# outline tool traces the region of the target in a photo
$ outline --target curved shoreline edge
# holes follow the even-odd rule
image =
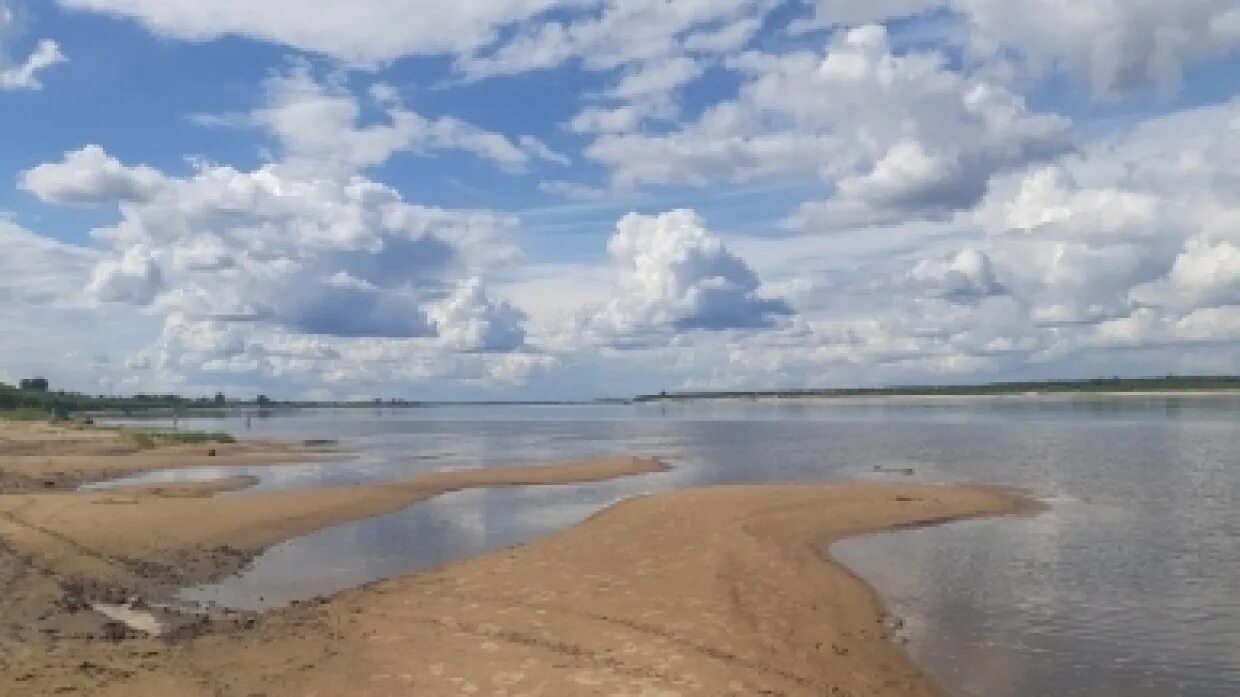
[[[844,537],[967,518],[1030,513],[1037,505],[1019,494],[991,488],[871,484],[717,486],[643,496],[618,503],[578,525],[533,542],[409,576],[377,582],[327,598],[216,626],[199,635],[165,639],[131,638],[120,642],[74,641],[31,659],[44,667],[33,671],[25,661],[8,665],[0,680],[21,678],[22,694],[40,694],[68,687],[104,695],[389,694],[618,695],[943,695],[941,688],[888,638],[883,601],[870,586],[830,556],[825,546]],[[293,514],[291,528],[321,527],[360,510],[396,506],[394,492],[353,494],[332,489],[285,493],[318,500],[316,522]],[[530,467],[516,477],[523,483],[543,483],[554,467]],[[265,493],[174,502],[246,501],[270,505]],[[452,473],[467,485],[478,473]],[[103,668],[82,675],[83,663]],[[239,536],[253,521],[233,527]],[[301,502],[287,511],[306,511]]]
[[[352,455],[345,451],[302,443],[253,439],[224,442],[170,443],[141,448],[131,436],[144,430],[125,427],[0,420],[0,495],[74,490],[82,485],[136,475],[156,470],[207,467],[294,465],[327,460],[345,460]]]
[[[383,514],[445,492],[475,487],[586,482],[665,470],[657,458],[621,458],[436,473],[388,483],[282,491],[237,491],[249,483],[244,478],[82,492],[13,490],[0,494],[0,595],[6,629],[0,632],[0,694],[231,695],[267,694],[562,695],[943,695],[943,691],[890,637],[886,606],[877,591],[830,555],[829,544],[843,538],[978,517],[1032,513],[1040,506],[1022,493],[1000,488],[898,484],[734,485],[673,491],[623,500],[579,524],[535,541],[405,577],[390,579],[262,615],[224,615],[153,638],[102,621],[89,607],[147,597],[230,573],[274,543],[344,522]],[[141,452],[137,460],[99,453],[91,432],[82,443],[54,445],[48,463],[77,465],[72,478],[150,467],[153,462],[185,464],[177,447]],[[240,443],[237,456],[268,450],[271,465],[287,461],[299,448],[282,444]],[[20,457],[37,477],[39,463]]]

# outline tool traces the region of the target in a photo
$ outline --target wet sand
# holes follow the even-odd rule
[[[77,493],[0,494],[0,694],[215,695],[728,695],[937,695],[938,687],[891,641],[892,627],[880,601],[864,583],[823,555],[826,543],[846,536],[975,516],[1023,513],[1032,505],[1012,493],[972,488],[898,485],[723,486],[632,499],[541,541],[259,616],[221,616],[178,627],[159,638],[144,636],[88,608],[95,603],[128,605],[129,596],[152,599],[174,587],[229,573],[270,544],[326,526],[394,510],[445,491],[477,486],[595,481],[663,468],[656,459],[610,458],[605,460],[432,474],[395,483],[213,496],[214,491],[244,485],[236,482]]]

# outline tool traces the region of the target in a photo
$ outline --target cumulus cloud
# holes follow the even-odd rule
[[[438,329],[439,336],[444,343],[458,350],[471,351],[511,351],[523,346],[525,339],[525,331],[522,324],[526,317],[525,313],[506,303],[495,303],[490,301],[478,278],[469,278],[459,284],[451,294],[429,308],[430,319]]]
[[[1190,238],[1175,259],[1165,277],[1131,289],[1130,298],[1135,304],[1186,310],[1201,308],[1216,308],[1227,305],[1240,305],[1240,236],[1235,240],[1210,241],[1199,237]]]
[[[109,177],[68,178],[70,182],[87,181],[92,185],[35,188],[53,199],[104,201],[108,191],[121,206],[121,222],[93,233],[116,253],[99,262],[89,288],[100,300],[147,305],[193,317],[221,317],[266,322],[307,333],[340,336],[433,336],[436,332],[423,306],[444,296],[457,275],[486,267],[504,247],[504,231],[512,222],[485,212],[451,211],[408,204],[395,190],[356,175],[345,180],[300,178],[301,169],[271,163],[251,172],[200,163],[191,176],[179,179],[141,167],[127,167],[102,154],[89,160],[108,164]],[[40,166],[26,180],[62,182],[55,174],[83,159],[71,153],[64,162]],[[132,187],[115,184],[149,179],[160,182],[134,199]]]
[[[284,385],[389,385],[455,375],[461,379],[486,379],[494,367],[497,381],[519,380],[521,370],[497,368],[499,354],[526,350],[523,311],[487,295],[478,276],[516,254],[508,239],[515,221],[489,212],[444,210],[408,203],[394,189],[359,176],[306,179],[304,167],[286,169],[278,162],[250,171],[200,163],[189,177],[161,174],[163,184],[142,200],[119,200],[120,221],[91,232],[104,250],[90,256],[85,292],[96,301],[134,306],[165,318],[163,333],[154,343],[131,357],[127,367],[145,380],[130,387],[227,384],[258,385],[277,379]],[[459,362],[451,356],[464,352],[481,357]]]
[[[661,363],[686,386],[715,387],[822,384],[886,384],[927,380],[1006,378],[1019,375],[1226,371],[1240,369],[1235,347],[1240,338],[1240,128],[1240,104],[1230,103],[1158,117],[1045,164],[999,176],[976,211],[956,217],[954,237],[924,239],[919,247],[870,260],[863,268],[818,275],[821,292],[799,294],[794,320],[763,331],[718,337],[702,332],[670,349],[647,348],[647,360]],[[786,263],[776,254],[748,254],[764,277],[776,274]],[[805,255],[814,253],[802,240],[773,241]],[[789,285],[776,275],[771,287]]]
[[[918,284],[930,295],[965,301],[972,300],[1002,293],[1005,289],[998,279],[992,262],[984,252],[976,249],[965,249],[946,259],[924,259],[917,262],[910,273],[911,279]]]
[[[95,204],[119,201],[140,201],[148,199],[167,183],[159,172],[149,167],[128,167],[106,153],[100,146],[92,144],[65,154],[63,161],[41,164],[23,173],[19,179],[19,186],[47,202],[77,204]]]
[[[996,172],[1060,153],[1066,148],[1067,121],[1059,117],[1030,112],[1023,100],[1000,85],[952,70],[946,56],[936,51],[894,54],[882,26],[866,26],[838,34],[824,53],[800,52],[778,55],[749,52],[732,64],[746,75],[736,99],[713,105],[695,122],[667,133],[604,133],[586,149],[587,156],[611,169],[613,185],[624,188],[647,184],[741,181],[767,177],[817,175],[836,193],[832,198],[803,206],[796,219],[802,227],[834,228],[944,215],[968,207],[981,198],[989,178]]]
[[[335,337],[438,338],[443,349],[494,351],[516,349],[524,340],[519,310],[489,300],[474,276],[516,252],[507,239],[515,220],[483,211],[455,211],[409,204],[397,190],[366,178],[359,170],[384,162],[397,151],[432,145],[477,150],[513,166],[525,162],[524,151],[542,148],[541,157],[555,156],[534,138],[515,143],[449,119],[430,122],[398,106],[390,89],[371,90],[388,109],[389,124],[359,124],[359,102],[339,85],[316,82],[304,66],[269,79],[265,103],[243,119],[270,132],[280,142],[280,158],[250,172],[197,160],[190,176],[174,177],[144,165],[126,165],[94,144],[66,154],[61,161],[41,164],[23,173],[19,184],[48,203],[119,204],[120,222],[92,232],[110,251],[96,266],[87,289],[97,300],[152,307],[171,316],[262,323],[292,332]]]
[[[1178,90],[1184,68],[1192,63],[1229,54],[1240,48],[1240,7],[1230,0],[1179,0],[1175,2],[1112,0],[1097,2],[1065,3],[1058,0],[1041,0],[1013,3],[1002,0],[952,0],[953,6],[966,15],[971,25],[975,50],[996,52],[1015,50],[1039,67],[1069,73],[1088,85],[1099,96],[1120,96],[1154,85],[1166,91]]]
[[[124,251],[121,257],[101,260],[95,267],[87,290],[100,300],[107,302],[123,302],[138,305],[149,305],[164,288],[163,275],[150,250],[143,245],[136,245]]]
[[[963,250],[949,264],[932,260],[918,262],[912,275],[929,283],[926,294],[948,298],[960,293],[988,296],[1000,287],[1031,322],[1009,337],[1013,345],[1039,345],[1028,357],[1048,359],[1086,348],[1110,345],[1192,344],[1217,340],[1202,328],[1219,325],[1240,301],[1240,197],[1235,186],[1240,179],[1240,104],[1232,103],[1156,118],[1120,136],[1104,140],[1050,167],[1036,168],[996,184],[975,218],[987,235],[980,247]],[[945,294],[943,285],[957,292]]]
[[[119,220],[90,232],[100,250],[89,254],[78,288],[96,302],[131,306],[165,319],[162,333],[154,343],[131,357],[128,367],[158,385],[211,384],[213,374],[258,384],[278,377],[303,383],[365,381],[384,384],[378,365],[411,381],[449,374],[465,379],[513,381],[538,369],[539,360],[500,365],[500,353],[536,353],[525,346],[524,312],[486,292],[481,276],[518,255],[511,241],[516,219],[483,210],[451,210],[410,203],[396,189],[369,179],[363,172],[401,150],[414,148],[421,131],[406,125],[417,116],[395,105],[394,96],[380,88],[374,97],[389,105],[390,123],[370,126],[358,122],[358,104],[338,86],[316,83],[306,71],[296,70],[270,80],[264,105],[244,117],[247,124],[262,127],[281,144],[274,160],[250,171],[193,159],[190,173],[178,175],[124,162],[92,144],[22,173],[19,185],[48,203],[115,205]],[[486,133],[446,128],[453,146]],[[496,136],[516,153],[542,145],[532,140],[512,141]],[[456,354],[478,355],[474,359],[453,359]]]
[[[959,31],[975,59],[989,59],[999,55],[1018,58],[1023,66],[1038,74],[1068,74],[1098,97],[1116,98],[1153,87],[1169,93],[1178,90],[1183,72],[1194,63],[1228,55],[1240,48],[1240,10],[1232,0],[1180,0],[1172,3],[1155,0],[1098,0],[1086,2],[1064,2],[1060,0],[1028,0],[1016,3],[1003,0],[815,0],[812,18],[795,22],[792,29],[799,31],[835,26],[853,26],[948,10],[963,24]]]
[[[1050,319],[1081,321],[1123,317],[1144,305],[1184,311],[1224,304],[1234,299],[1232,248],[1240,219],[1240,202],[1234,185],[1240,180],[1240,112],[1235,102],[1151,120],[1121,137],[1099,143],[1081,157],[1070,159],[1057,167],[1025,174],[1015,186],[999,185],[979,214],[980,221],[1002,234],[994,239],[990,256],[1011,269],[1011,282],[1036,300],[1035,312]]]
[[[1039,363],[1072,365],[1088,351],[1177,349],[1177,355],[1240,340],[1240,114],[1235,103],[1160,118],[1074,149],[1069,120],[1031,108],[1018,92],[1038,78],[1067,75],[1104,99],[1156,87],[1171,93],[1189,66],[1232,54],[1240,37],[1240,12],[1227,0],[1062,3],[1058,0],[883,0],[804,3],[791,40],[758,32],[783,32],[796,13],[779,1],[516,0],[448,5],[417,0],[369,0],[307,13],[290,0],[256,4],[231,0],[58,0],[66,8],[133,18],[161,35],[196,41],[240,35],[332,57],[337,74],[295,63],[265,81],[261,103],[245,113],[196,116],[206,126],[256,129],[271,140],[261,166],[238,168],[199,159],[185,172],[159,171],[89,145],[22,173],[18,186],[50,204],[116,206],[116,220],[94,230],[91,250],[65,245],[0,223],[4,246],[20,252],[0,260],[0,297],[25,303],[89,299],[162,324],[157,340],[130,360],[132,369],[164,384],[286,384],[363,390],[438,377],[462,384],[518,383],[543,370],[590,371],[621,353],[624,370],[669,373],[701,386],[897,381],[949,374],[991,375]],[[609,241],[610,267],[571,263],[582,276],[543,280],[542,293],[494,285],[497,276],[512,284],[516,219],[496,212],[423,206],[372,177],[397,154],[469,153],[510,173],[574,161],[531,135],[493,132],[453,116],[417,113],[389,83],[352,91],[350,68],[372,69],[411,55],[434,55],[466,82],[567,66],[595,82],[565,129],[588,143],[581,158],[602,167],[602,181],[573,182],[575,171],[538,185],[546,193],[591,199],[658,186],[807,182],[821,190],[791,204],[787,223],[813,237],[720,240],[692,211],[626,216]],[[38,46],[29,60],[0,65],[0,86],[35,87],[40,71],[63,57],[52,43]],[[804,257],[810,238],[844,255],[775,263],[761,245],[782,243]],[[878,23],[920,15],[891,32]],[[944,45],[928,50],[921,23]],[[415,11],[425,22],[391,22]],[[684,89],[710,75],[701,92]]]
[[[653,216],[630,214],[620,220],[607,246],[618,273],[616,297],[589,320],[591,327],[622,335],[651,331],[753,329],[773,326],[780,317],[792,314],[791,308],[782,300],[763,296],[758,277],[746,262],[729,251],[722,241],[707,231],[695,212],[688,210],[676,210]]]

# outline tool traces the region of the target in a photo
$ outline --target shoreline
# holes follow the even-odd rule
[[[1195,390],[1068,391],[1045,391],[977,393],[895,394],[822,395],[806,394],[773,395],[765,394],[752,396],[744,395],[662,397],[633,401],[637,405],[692,405],[718,403],[745,403],[768,404],[821,402],[866,404],[891,403],[945,402],[958,400],[1048,402],[1166,398],[1171,399],[1197,399],[1206,400],[1232,398],[1240,398],[1240,389]]]
[[[141,447],[125,434],[143,432],[126,427],[73,424],[54,424],[38,421],[8,421],[0,420],[0,494],[24,493],[42,491],[71,491],[82,485],[135,475],[157,470],[250,465],[262,466],[304,463],[349,458],[348,452],[326,445],[253,439],[237,440],[233,442],[194,442]]]
[[[116,618],[124,614],[140,619],[131,627],[154,621],[170,633],[187,636],[233,622],[240,613],[212,610],[201,616],[162,606],[177,588],[218,580],[245,567],[256,555],[285,540],[353,520],[385,514],[442,493],[476,487],[582,483],[665,470],[667,465],[658,459],[616,457],[538,465],[450,471],[373,484],[269,491],[248,491],[258,478],[242,475],[188,482],[144,483],[97,489],[78,489],[82,484],[155,470],[232,465],[277,466],[340,457],[345,453],[271,441],[249,441],[134,448],[119,428],[25,422],[0,422],[0,670],[7,655],[29,646],[48,651],[73,643],[138,638]],[[125,614],[105,609],[124,607],[138,610]]]
[[[260,614],[228,612],[169,627],[162,637],[146,636],[100,613],[125,618],[127,608],[143,609],[171,589],[235,571],[276,542],[340,523],[389,512],[447,491],[473,487],[598,481],[666,469],[658,459],[612,458],[568,463],[446,472],[382,484],[236,494],[247,482],[238,479],[84,492],[7,493],[0,495],[0,563],[0,597],[7,626],[0,634],[0,681],[23,694],[83,693],[124,695],[375,694],[618,694],[821,695],[943,695],[942,690],[892,639],[886,606],[877,591],[830,555],[829,544],[847,537],[976,517],[1031,513],[1038,506],[1017,492],[992,488],[902,484],[738,485],[681,490],[623,500],[579,524],[525,544]]]

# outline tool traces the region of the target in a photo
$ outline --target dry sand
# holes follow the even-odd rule
[[[316,459],[341,458],[345,455],[328,447],[309,447],[300,444],[255,440],[226,443],[184,444],[142,450],[124,437],[122,429],[71,424],[50,424],[43,422],[7,421],[0,418],[0,492],[73,489],[83,483],[126,476],[149,470],[206,466],[257,465],[301,463]]]
[[[390,511],[447,490],[476,486],[591,481],[660,469],[660,463],[639,457],[437,474],[389,484],[214,496],[209,489],[0,494],[0,611],[0,694],[203,695],[659,695],[937,695],[938,687],[892,642],[881,602],[865,584],[824,556],[825,544],[845,536],[974,516],[1030,511],[1027,500],[997,490],[909,485],[729,486],[674,492],[625,501],[581,524],[537,542],[267,614],[224,619],[152,639],[101,621],[89,603],[123,603],[128,593],[152,598],[162,589],[228,572],[271,543],[342,521]]]

